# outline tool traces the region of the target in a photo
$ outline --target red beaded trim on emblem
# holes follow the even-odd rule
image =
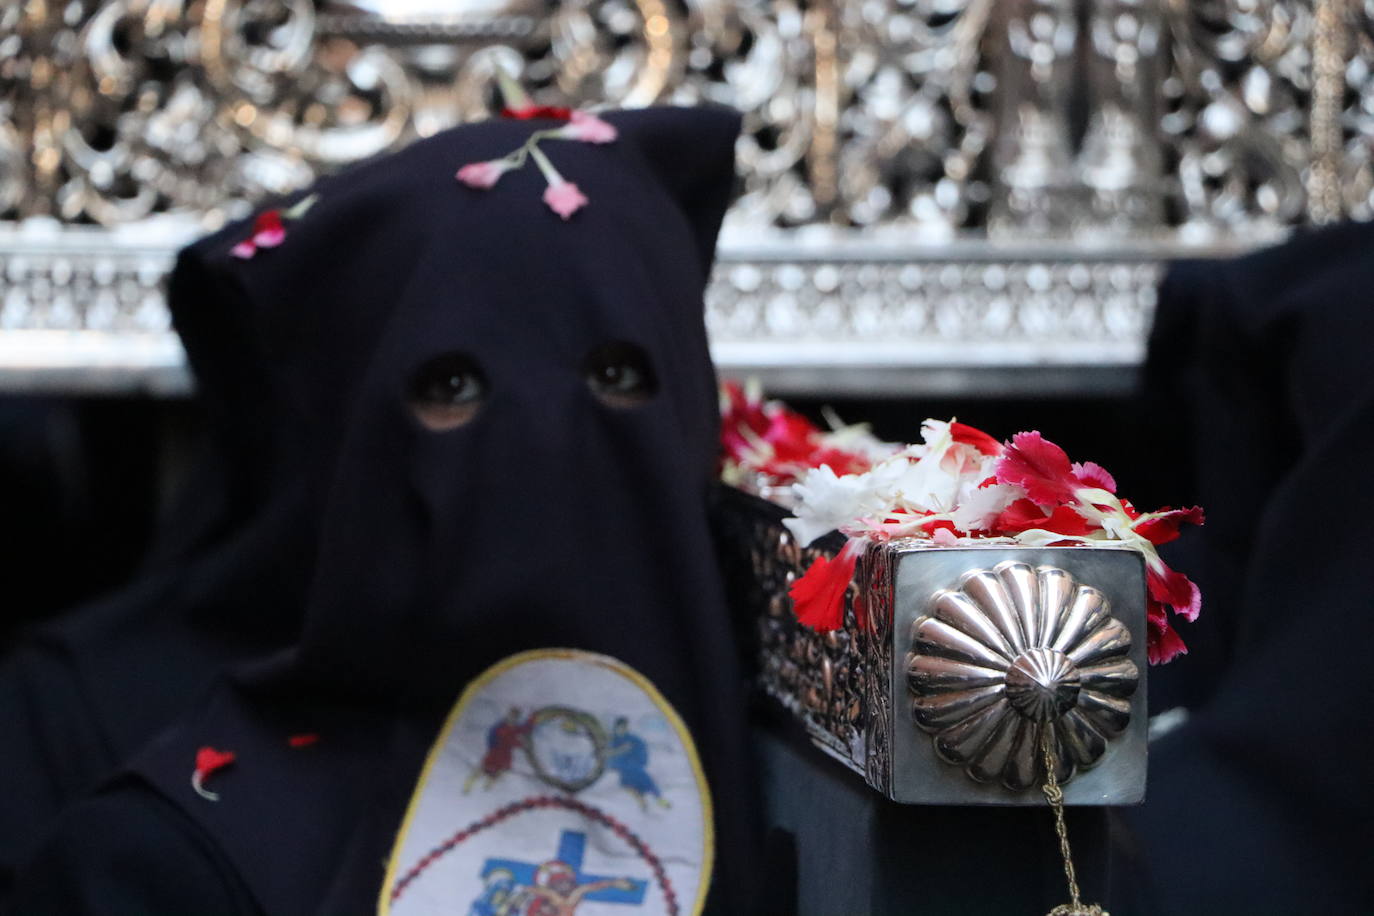
[[[574,811],[607,827],[624,840],[650,865],[656,881],[664,895],[668,916],[679,916],[679,904],[662,862],[636,834],[622,822],[592,806],[576,800],[554,796],[539,796],[512,803],[469,825],[429,851],[396,882],[390,894],[390,902],[395,903],[407,887],[415,881],[429,866],[473,835],[519,813],[542,808],[559,807]]]

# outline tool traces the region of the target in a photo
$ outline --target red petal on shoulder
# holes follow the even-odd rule
[[[1000,455],[1004,449],[1003,444],[988,434],[974,427],[956,421],[950,424],[950,430],[953,441],[972,446],[983,455]]]
[[[1061,448],[1045,439],[1037,430],[1014,434],[1011,444],[1004,449],[995,469],[999,482],[1024,487],[1031,502],[1046,508],[1072,501],[1074,490],[1080,486],[1066,454]]]
[[[231,751],[221,751],[209,746],[199,748],[195,760],[195,772],[202,776],[207,776],[233,763],[236,759],[236,754]]]
[[[853,577],[859,551],[855,544],[863,545],[860,541],[851,540],[835,558],[818,557],[800,578],[795,581],[789,591],[797,621],[816,632],[829,632],[839,629],[843,623],[844,595]]]

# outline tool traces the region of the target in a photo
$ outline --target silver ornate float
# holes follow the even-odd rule
[[[842,629],[820,635],[796,623],[787,588],[815,558],[835,552],[840,543],[824,541],[802,549],[781,525],[784,509],[751,496],[732,491],[724,497],[723,524],[731,556],[746,557],[734,585],[758,620],[760,686],[796,719],[816,746],[861,775],[876,790],[898,802],[918,804],[1043,805],[1044,768],[1038,762],[1040,732],[1050,728],[1066,805],[1123,805],[1143,801],[1146,764],[1146,588],[1142,556],[1127,547],[1029,547],[1002,544],[932,547],[929,541],[909,539],[869,546],[848,592]]]

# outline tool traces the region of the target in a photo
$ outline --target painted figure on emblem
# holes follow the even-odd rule
[[[497,869],[485,876],[485,884],[479,898],[473,901],[466,916],[508,916],[513,912],[512,907],[516,905],[520,890],[512,873],[505,869]]]
[[[511,707],[505,718],[492,727],[487,735],[487,751],[462,790],[467,793],[479,779],[484,780],[485,788],[490,788],[495,781],[513,765],[515,752],[527,739],[533,721],[523,719],[519,707]]]
[[[541,865],[537,873],[535,885],[528,890],[534,898],[526,912],[527,916],[574,916],[580,904],[591,895],[607,889],[630,890],[635,886],[630,880],[622,878],[604,879],[579,883],[575,870],[566,863],[555,860]]]
[[[717,395],[701,303],[732,181],[737,115],[717,108],[593,113],[532,106],[435,136],[320,182],[291,205],[268,209],[194,246],[207,309],[243,300],[264,311],[312,316],[287,343],[320,347],[301,409],[328,408],[337,436],[299,446],[324,450],[318,537],[298,559],[307,588],[289,646],[234,665],[159,738],[131,756],[119,777],[66,813],[18,877],[14,904],[20,912],[376,913],[648,914],[753,913],[762,871],[743,696],[748,682],[707,516],[720,439]]]
[[[632,794],[642,807],[647,807],[648,800],[652,799],[661,806],[667,807],[672,804],[663,796],[653,778],[648,772],[649,754],[645,740],[628,731],[628,721],[624,716],[616,718],[607,755],[607,766],[618,774],[621,786]]]

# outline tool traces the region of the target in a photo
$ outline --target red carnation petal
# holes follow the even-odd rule
[[[819,434],[818,428],[804,417],[784,407],[768,417],[769,424],[762,438],[773,447],[777,460],[787,463],[811,464],[811,457],[816,448],[815,439]]]
[[[1031,501],[1044,508],[1048,508],[1071,501],[1074,492],[1080,485],[1073,473],[1068,457],[1061,448],[1045,439],[1038,431],[1016,433],[1011,444],[1007,446],[997,464],[996,471],[999,482],[1023,487]]]
[[[953,441],[972,446],[983,455],[1000,455],[1004,449],[1003,444],[988,434],[974,427],[958,422],[953,422],[949,425]]]
[[[770,420],[764,413],[761,404],[750,402],[742,386],[734,381],[726,381],[722,386],[725,402],[722,420],[722,439],[727,452],[738,460],[742,460],[754,451],[756,440],[762,439],[769,428]]]
[[[1202,525],[1204,521],[1204,514],[1201,507],[1196,506],[1186,509],[1165,509],[1134,525],[1132,529],[1155,545],[1160,545],[1175,540],[1180,534],[1181,525],[1186,524]]]
[[[1158,620],[1152,612],[1147,618],[1147,657],[1150,665],[1160,665],[1168,663],[1180,654],[1187,654],[1188,650],[1181,638],[1161,615]]]
[[[231,751],[221,751],[209,746],[198,749],[195,760],[195,772],[203,778],[234,763],[236,759],[235,753]]]
[[[255,218],[253,229],[254,235],[264,232],[271,232],[282,231],[284,228],[279,210],[270,209],[262,212]]]
[[[829,632],[839,629],[843,623],[844,596],[853,576],[862,541],[851,540],[835,558],[818,557],[800,578],[795,581],[789,590],[798,622],[816,632]]]
[[[1004,510],[993,523],[992,528],[995,532],[1012,534],[1029,529],[1039,527],[1041,522],[1048,516],[1028,498],[1022,498],[1014,501]]]
[[[1169,606],[1177,613],[1190,622],[1195,621],[1200,611],[1200,590],[1191,580],[1160,562],[1158,570],[1151,566],[1147,575],[1149,593],[1152,598]]]
[[[992,525],[992,530],[1002,535],[1014,535],[1030,529],[1041,529],[1069,536],[1085,536],[1097,527],[1069,506],[1057,506],[1048,515],[1027,497],[1015,501],[999,515]]]
[[[1115,494],[1117,485],[1112,475],[1099,465],[1093,462],[1085,462],[1081,464],[1076,463],[1072,465],[1072,471],[1079,482],[1085,486],[1099,488]]]
[[[742,386],[738,381],[731,379],[721,381],[720,390],[726,403],[724,411],[727,415],[743,411],[746,405],[746,397]]]
[[[948,519],[939,519],[922,523],[919,527],[923,531],[933,535],[940,531],[946,531],[950,535],[957,537],[961,537],[966,536],[966,532],[958,529],[952,521]]]
[[[501,117],[508,119],[521,120],[529,120],[541,118],[564,121],[571,120],[571,109],[564,107],[531,104],[517,108],[504,107],[501,111]]]
[[[871,462],[864,456],[832,448],[822,448],[809,457],[808,464],[813,467],[828,465],[835,474],[840,476],[863,473],[871,469]]]

